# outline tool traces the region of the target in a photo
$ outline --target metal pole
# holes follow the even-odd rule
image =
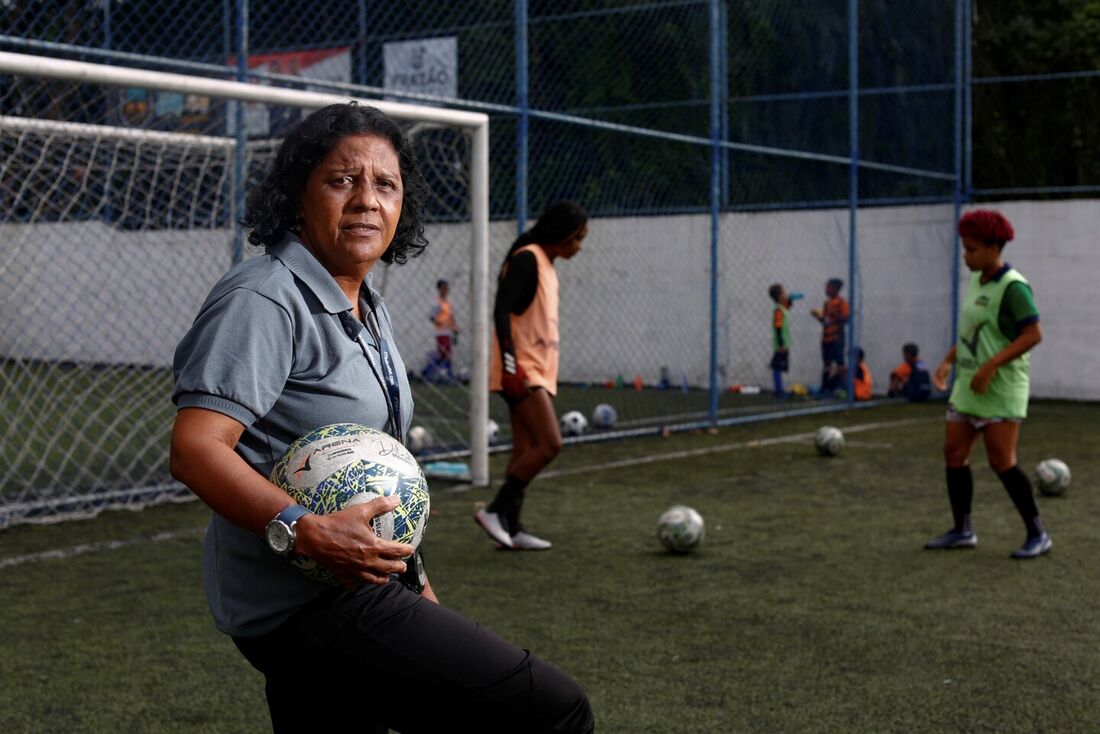
[[[969,0],[960,0],[963,10],[963,49],[964,53],[963,68],[965,93],[964,98],[964,144],[965,148],[963,164],[965,170],[963,186],[963,196],[968,201],[974,188],[973,183],[972,115],[973,111],[972,52],[972,10]]]
[[[363,85],[367,84],[365,39],[367,31],[367,19],[366,0],[359,0],[358,4],[358,47],[357,52],[358,80],[358,84]]]
[[[718,379],[718,299],[719,277],[719,239],[720,235],[719,220],[721,200],[721,108],[720,29],[721,23],[720,0],[711,0],[710,15],[711,36],[710,61],[710,125],[712,144],[711,148],[710,255],[711,284],[710,301],[710,361],[709,370],[710,396],[708,419],[712,424],[717,421],[719,392]]]
[[[848,347],[848,368],[845,378],[848,404],[854,403],[854,379],[858,361],[859,318],[860,314],[858,272],[858,233],[857,226],[859,197],[858,193],[859,129],[858,6],[858,0],[848,0],[849,49],[849,129],[850,151],[849,179],[849,279],[850,318],[847,327],[849,336]]]
[[[111,0],[104,0],[104,13],[103,20],[104,42],[104,48],[110,50],[113,46],[111,15]]]
[[[955,15],[955,49],[954,60],[955,64],[954,129],[954,155],[955,175],[953,217],[951,224],[952,262],[950,346],[957,342],[960,277],[960,243],[957,231],[957,223],[960,217],[963,198],[964,156],[963,150],[964,128],[964,80],[963,69],[965,30],[965,13],[963,6],[968,4],[969,0],[956,0]]]
[[[234,152],[234,213],[233,264],[239,263],[243,258],[243,244],[244,238],[243,227],[238,223],[244,213],[246,194],[246,160],[247,132],[245,124],[245,103],[238,99],[235,103],[235,130],[236,146]],[[247,81],[248,73],[248,0],[237,0],[235,26],[235,48],[237,64],[236,77],[237,81],[243,83]]]
[[[730,117],[729,104],[729,46],[728,23],[728,6],[725,0],[719,3],[719,53],[721,96],[721,140],[726,141],[730,140],[729,121]],[[731,192],[730,171],[730,150],[723,148],[722,155],[722,205],[727,207],[730,203]]]
[[[472,315],[472,353],[470,390],[472,394],[470,419],[471,453],[471,483],[476,486],[489,485],[488,441],[489,399],[488,382],[489,344],[492,332],[489,326],[489,236],[488,232],[489,210],[489,123],[486,119],[471,135],[471,173],[470,210],[472,227],[471,278],[470,304]]]
[[[517,232],[522,234],[526,230],[527,208],[529,104],[528,91],[528,0],[515,0],[516,46],[516,87],[518,115],[517,123],[516,158],[516,208]]]

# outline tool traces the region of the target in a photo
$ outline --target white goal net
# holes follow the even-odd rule
[[[234,136],[235,104],[248,103],[248,114],[293,121],[305,111],[346,97],[0,53],[0,525],[87,515],[109,507],[138,505],[190,496],[167,474],[168,442],[173,419],[171,363],[174,349],[212,284],[239,258],[251,255],[236,224],[244,190],[261,176],[280,141],[274,125],[259,134]],[[487,118],[470,113],[365,100],[409,125],[420,161],[435,196],[430,206],[429,247],[424,256],[401,267],[379,268],[374,277],[393,313],[403,355],[416,379],[417,420],[436,438],[429,450],[467,456],[475,482],[487,482],[487,242]],[[454,362],[461,370],[443,379],[429,368],[434,340],[428,316],[438,279],[448,279],[463,333]]]

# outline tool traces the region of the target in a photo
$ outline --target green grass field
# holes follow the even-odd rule
[[[951,525],[940,459],[943,404],[889,407],[631,441],[570,447],[531,489],[525,519],[531,528],[557,542],[548,554],[497,552],[472,522],[471,512],[491,495],[486,488],[457,493],[436,485],[426,547],[440,600],[564,668],[588,688],[601,732],[676,734],[694,732],[1044,732],[1100,732],[1100,635],[1094,613],[1100,594],[1100,456],[1100,405],[1052,402],[1035,404],[1022,432],[1019,463],[1029,471],[1041,459],[1056,455],[1071,465],[1074,483],[1064,497],[1038,499],[1056,546],[1050,556],[1027,563],[1008,560],[1025,535],[1010,502],[979,451],[975,456],[977,550],[937,554],[921,551],[922,542]],[[0,652],[0,732],[255,732],[269,730],[260,677],[211,625],[199,582],[200,537],[208,511],[193,502],[55,525],[11,527],[0,533],[0,622],[5,632]],[[694,505],[707,520],[707,539],[695,554],[676,558],[661,551],[653,535],[657,515],[673,502]],[[847,446],[837,458],[818,458],[807,436],[825,422],[846,429]],[[364,714],[385,702],[383,685],[364,695]],[[23,557],[80,546],[87,552],[64,558]],[[499,477],[505,456],[493,456],[494,475]]]

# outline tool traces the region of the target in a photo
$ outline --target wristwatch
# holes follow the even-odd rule
[[[299,504],[292,504],[280,512],[266,525],[265,536],[268,546],[277,554],[284,557],[288,557],[294,549],[296,538],[296,525],[298,520],[310,511]]]

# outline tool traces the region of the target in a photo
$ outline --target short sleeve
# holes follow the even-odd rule
[[[1039,321],[1039,315],[1032,290],[1029,284],[1020,280],[1009,285],[1006,290],[1002,302],[1002,314],[1013,324],[1018,327]]]
[[[275,302],[251,290],[235,289],[204,307],[188,332],[177,346],[173,368],[176,380],[172,401],[179,407],[200,407],[222,413],[248,426],[269,412],[282,393],[293,364],[294,344],[293,324],[287,311]]]

